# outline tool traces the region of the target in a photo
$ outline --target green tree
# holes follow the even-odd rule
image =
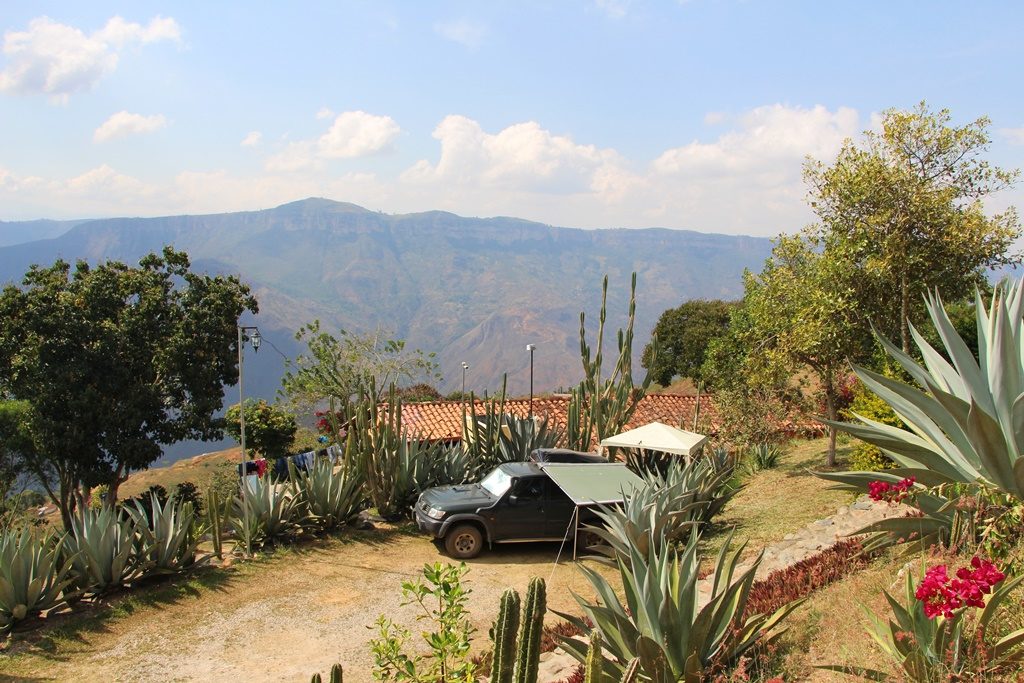
[[[910,321],[924,319],[923,294],[937,287],[948,301],[965,300],[982,279],[984,268],[1020,262],[1020,256],[1009,251],[1021,234],[1017,213],[1012,207],[1001,214],[989,216],[984,212],[983,199],[1015,182],[1020,172],[992,167],[983,157],[990,143],[989,120],[983,117],[960,127],[952,125],[949,110],[931,112],[924,102],[911,111],[889,110],[883,113],[880,132],[867,131],[862,145],[847,140],[833,165],[808,160],[804,170],[810,189],[810,203],[820,223],[814,228],[825,247],[855,267],[860,273],[858,301],[880,331],[901,339],[903,351],[911,353]]]
[[[119,487],[132,471],[146,468],[161,455],[161,447],[181,440],[220,438],[223,422],[213,416],[223,405],[223,386],[237,381],[236,324],[245,309],[256,313],[257,305],[248,288],[233,276],[208,276],[191,272],[188,256],[167,246],[161,255],[148,254],[134,268],[114,260],[94,266],[80,260],[74,267],[62,260],[48,267],[32,266],[20,286],[9,285],[0,295],[0,391],[31,406],[31,429],[37,453],[25,463],[60,508],[67,527],[76,507],[87,500],[88,488],[106,483],[112,505]]]
[[[256,452],[269,459],[286,455],[294,443],[298,427],[294,414],[276,405],[269,404],[266,400],[250,399],[245,400],[246,448],[251,452]],[[241,437],[239,404],[234,404],[228,410],[225,417],[225,430],[235,441],[240,442]]]
[[[652,344],[648,343],[643,350],[641,363],[653,380],[664,386],[668,386],[676,376],[688,378],[697,383],[707,380],[701,373],[707,348],[710,343],[725,332],[729,325],[730,313],[736,306],[735,302],[698,299],[684,302],[679,307],[666,310],[656,323],[653,333],[659,341],[658,354],[653,354]]]
[[[323,330],[318,320],[303,327],[296,335],[297,340],[306,340],[308,351],[291,362],[282,381],[282,391],[295,405],[309,409],[326,400],[330,402],[332,415],[338,408],[345,409],[353,397],[372,383],[378,389],[375,397],[378,403],[389,386],[419,379],[431,380],[440,379],[434,353],[406,349],[405,340],[391,339],[381,328],[366,334],[352,333],[341,330],[338,337]]]
[[[0,400],[0,510],[4,501],[14,488],[20,475],[25,471],[25,464],[28,459],[35,457],[35,443],[31,434],[31,407],[26,401]]]
[[[822,251],[812,235],[780,236],[760,275],[745,274],[745,305],[749,328],[744,332],[747,336],[746,377],[752,384],[771,385],[783,376],[787,377],[808,371],[812,374],[811,388],[822,399],[827,417],[832,421],[838,420],[838,381],[848,366],[849,359],[861,359],[871,353],[870,330],[857,300],[856,276],[846,261],[827,250]],[[835,427],[829,427],[828,465],[835,464]]]

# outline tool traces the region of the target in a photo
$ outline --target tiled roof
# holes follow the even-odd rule
[[[408,431],[428,440],[452,441],[462,439],[462,419],[465,402],[448,400],[419,403],[405,403],[402,407],[402,424]],[[694,413],[697,402],[697,396],[661,393],[647,395],[640,402],[632,417],[622,431],[632,429],[655,421],[692,430]],[[564,429],[566,425],[569,400],[567,395],[546,397],[535,397],[533,401],[533,413],[540,417],[547,417],[552,424],[556,424]],[[785,421],[781,429],[790,435],[820,432],[822,425],[813,421]],[[707,394],[700,397],[701,424],[710,425],[713,431],[717,430],[713,398]],[[517,398],[505,400],[505,412],[521,417],[529,417],[529,399]],[[485,402],[475,401],[474,413],[484,413]]]

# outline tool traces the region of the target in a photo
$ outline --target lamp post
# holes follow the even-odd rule
[[[238,370],[240,437],[241,456],[240,475],[240,481],[242,504],[244,516],[245,529],[246,555],[251,555],[251,539],[249,535],[250,526],[248,517],[249,513],[247,502],[246,465],[247,461],[246,451],[243,378],[244,342],[249,341],[256,353],[261,343],[261,338],[258,328],[254,326],[237,326]]]
[[[530,387],[529,410],[529,417],[533,419],[533,404],[534,382],[534,353],[536,346],[533,344],[527,344],[526,349],[530,355]]]
[[[463,361],[461,364],[462,370],[462,393],[463,401],[465,401],[466,377],[466,373],[470,366],[467,362]]]

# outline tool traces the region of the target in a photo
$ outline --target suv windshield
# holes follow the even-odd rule
[[[500,468],[494,470],[483,479],[480,483],[482,487],[494,496],[500,498],[510,488],[512,480],[511,476]]]

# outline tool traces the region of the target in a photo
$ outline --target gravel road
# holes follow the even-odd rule
[[[52,654],[36,649],[15,659],[7,680],[144,681],[308,681],[313,672],[327,672],[334,662],[343,662],[346,681],[372,681],[369,641],[376,634],[370,627],[381,613],[419,633],[414,606],[401,606],[400,582],[417,577],[424,563],[448,560],[425,536],[416,535],[372,533],[352,543],[331,542],[268,562],[257,572],[245,572],[219,590],[209,591],[168,604],[144,608],[126,617],[112,620],[99,630],[79,632],[81,641]],[[538,575],[548,581],[549,608],[577,612],[570,590],[590,597],[589,585],[569,560],[554,566],[558,544],[517,544],[498,547],[469,563],[470,610],[478,630],[474,648],[487,647],[487,631],[495,615],[501,592],[510,585],[523,593],[530,578]]]

